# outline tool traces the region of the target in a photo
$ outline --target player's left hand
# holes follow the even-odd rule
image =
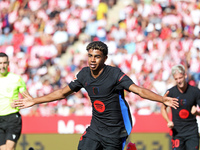
[[[167,124],[167,125],[171,130],[174,126],[174,123],[171,121],[170,120]]]
[[[177,107],[179,107],[178,99],[176,98],[168,97],[166,96],[170,93],[169,92],[168,90],[163,97],[163,103],[168,106],[170,107],[174,107],[172,108],[177,109]]]
[[[195,106],[194,105],[191,109],[191,114],[196,115],[197,115],[197,107]]]

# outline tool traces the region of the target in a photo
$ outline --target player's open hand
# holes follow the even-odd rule
[[[163,103],[168,106],[170,107],[174,107],[172,108],[177,109],[177,107],[179,107],[178,99],[176,98],[167,97],[167,96],[169,93],[169,91],[167,91],[163,97]]]
[[[26,93],[22,93],[22,94],[24,98],[22,99],[14,100],[14,107],[19,107],[17,108],[21,109],[33,106],[34,105],[34,101],[32,97],[28,94]]]

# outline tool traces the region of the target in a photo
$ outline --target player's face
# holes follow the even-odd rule
[[[103,55],[103,54],[104,53],[99,50],[94,50],[90,49],[88,52],[88,63],[91,70],[92,71],[101,71],[101,69],[102,69],[107,58],[108,57]]]
[[[7,57],[0,57],[0,76],[5,76],[8,72],[8,70],[9,62]]]
[[[186,77],[188,77],[184,74],[179,73],[175,73],[173,77],[174,77],[176,84],[178,87],[179,88],[183,88],[186,84]]]

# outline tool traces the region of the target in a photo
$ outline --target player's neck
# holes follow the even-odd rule
[[[103,72],[105,65],[98,70],[91,70],[91,75],[95,78],[96,78]]]
[[[184,93],[186,91],[188,84],[186,82],[183,87],[178,87],[178,90],[182,93]]]

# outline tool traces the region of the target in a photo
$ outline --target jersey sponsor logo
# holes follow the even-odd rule
[[[180,118],[184,119],[188,118],[189,114],[189,111],[185,109],[182,109],[179,113]]]
[[[105,107],[104,103],[98,100],[95,100],[94,103],[94,107],[97,111],[102,113],[103,112],[105,111]]]

